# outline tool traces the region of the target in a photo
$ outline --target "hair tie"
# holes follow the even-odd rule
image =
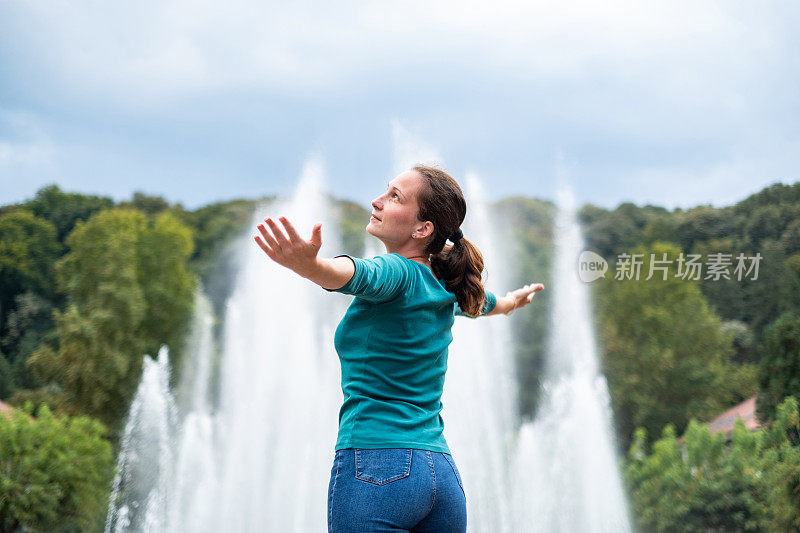
[[[449,240],[455,244],[456,243],[463,237],[463,234],[460,228],[454,234],[449,237]]]

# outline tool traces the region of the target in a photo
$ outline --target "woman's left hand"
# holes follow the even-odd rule
[[[269,217],[264,220],[272,232],[268,231],[264,224],[258,224],[257,228],[260,232],[263,240],[259,236],[255,236],[255,241],[267,255],[271,259],[277,263],[305,277],[317,270],[317,256],[321,246],[321,223],[317,223],[313,228],[310,241],[301,238],[286,217],[279,217],[280,221],[287,230],[288,238],[273,220]]]
[[[544,289],[544,285],[540,283],[526,285],[521,288],[507,293],[505,298],[509,298],[513,303],[513,306],[504,314],[510,315],[514,310],[525,306],[532,302],[535,293]]]

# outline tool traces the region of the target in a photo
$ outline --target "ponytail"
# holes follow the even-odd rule
[[[481,276],[484,266],[482,255],[478,248],[466,239],[462,238],[453,245],[446,245],[441,252],[431,257],[431,266],[437,276],[445,280],[445,284],[448,291],[453,292],[462,311],[473,318],[479,316],[485,301],[485,295]]]
[[[412,168],[422,175],[427,186],[422,188],[418,198],[419,210],[418,219],[422,221],[431,220],[434,226],[434,234],[425,250],[430,255],[431,267],[437,277],[443,279],[447,290],[455,294],[459,306],[464,313],[474,318],[480,315],[485,301],[485,294],[481,276],[484,268],[483,257],[478,248],[464,237],[459,228],[466,215],[466,203],[462,192],[457,182],[447,173],[437,168],[421,165]],[[445,244],[447,239],[453,241],[452,245]]]

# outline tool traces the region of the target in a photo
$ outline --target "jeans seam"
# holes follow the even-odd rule
[[[433,481],[433,489],[432,493],[431,506],[428,512],[428,515],[433,509],[435,504],[436,490],[436,478],[434,465],[432,457],[430,451],[426,450],[427,455],[432,475]]]
[[[338,481],[338,478],[341,461],[341,454],[337,453],[336,456],[336,472],[333,485],[331,492],[329,506],[329,514],[328,519],[329,529],[329,533],[332,533],[333,529],[332,518],[333,502],[333,498],[337,481]]]
[[[465,493],[465,491],[462,480],[461,481],[460,475],[457,471],[457,467],[455,466],[454,459],[452,459],[452,456],[448,457],[447,454],[443,454],[448,462],[452,468],[457,481],[463,492]]]

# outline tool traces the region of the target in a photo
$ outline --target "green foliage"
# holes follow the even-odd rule
[[[585,206],[579,213],[579,218],[584,228],[587,242],[587,249],[592,250],[606,258],[612,257],[619,251],[633,246],[635,237],[640,230],[637,226],[637,222],[642,225],[642,220],[638,218],[634,220],[630,216],[631,209],[627,206],[623,211],[622,206],[613,212],[609,212],[593,206]]]
[[[16,388],[16,386],[13,374],[13,368],[6,355],[0,352],[0,398],[7,398]]]
[[[221,251],[228,242],[238,234],[246,230],[248,225],[251,221],[256,202],[252,200],[233,200],[231,201],[214,203],[191,212],[181,212],[176,214],[186,226],[192,228],[195,241],[194,252],[191,259],[193,267],[203,279],[212,269]]]
[[[140,376],[143,354],[155,354],[162,343],[169,343],[173,354],[180,354],[180,340],[190,319],[196,280],[186,264],[192,251],[191,232],[169,213],[162,213],[153,219],[138,211],[129,209],[113,209],[99,212],[88,221],[78,223],[66,241],[71,251],[57,263],[59,286],[67,295],[69,303],[67,310],[54,312],[58,337],[58,349],[43,344],[30,358],[29,364],[43,379],[54,381],[62,387],[63,395],[59,406],[69,412],[84,413],[98,417],[116,431]]]
[[[673,240],[679,244],[684,251],[688,252],[692,250],[697,243],[727,237],[733,233],[734,224],[734,218],[732,210],[728,208],[717,209],[711,206],[700,206],[688,210],[679,214],[675,238]]]
[[[189,325],[194,299],[194,293],[197,287],[197,277],[189,271],[187,262],[194,250],[192,231],[167,212],[157,215],[148,225],[148,229],[140,235],[138,244],[137,267],[138,283],[142,290],[147,307],[140,326],[145,335],[146,352],[155,355],[160,345],[165,343],[172,348],[171,357],[176,363],[180,360],[179,349],[185,330]]]
[[[167,210],[171,209],[170,203],[160,196],[151,196],[141,192],[134,192],[132,200],[124,202],[120,202],[116,207],[123,208],[131,208],[142,212],[149,215],[155,215]]]
[[[634,514],[640,528],[646,531],[667,531],[704,532],[710,529],[757,531],[758,511],[753,496],[757,480],[752,472],[745,473],[746,465],[742,448],[753,448],[744,429],[745,442],[735,441],[732,453],[726,451],[724,434],[719,433],[712,435],[708,427],[691,419],[685,435],[685,446],[681,450],[672,424],[665,427],[661,439],[654,443],[652,455],[647,456],[644,443],[646,432],[640,428],[636,431],[625,473],[626,481],[631,486]],[[743,426],[740,420],[736,439],[741,439]]]
[[[701,291],[718,314],[725,319],[744,322],[743,318],[753,311],[748,306],[748,293],[751,284],[756,283],[752,278],[752,272],[746,279],[742,271],[742,281],[738,280],[734,270],[737,264],[736,255],[741,252],[747,256],[756,255],[747,253],[741,248],[741,244],[732,237],[727,237],[696,242],[689,253],[701,255],[700,260],[703,266],[700,282]],[[709,255],[717,253],[730,254],[731,267],[728,272],[729,280],[723,276],[710,275],[707,267],[709,260]],[[754,361],[755,354],[749,351],[746,355],[748,361]],[[759,267],[759,277],[763,277],[763,263]],[[747,259],[744,263],[746,269],[751,263]]]
[[[800,218],[797,218],[788,224],[785,230],[781,234],[780,241],[784,249],[787,254],[795,254],[800,251]]]
[[[25,365],[26,359],[38,348],[41,343],[52,340],[54,324],[52,317],[53,309],[52,303],[32,291],[16,295],[14,308],[8,315],[5,334],[0,340],[0,347],[6,354],[7,367],[0,374],[0,398],[6,398],[19,388],[33,388],[42,384],[27,370]]]
[[[56,239],[56,229],[50,222],[35,216],[32,212],[22,209],[15,209],[0,216],[0,327],[5,323],[3,315],[8,310],[17,294],[27,291],[33,291],[47,298],[52,297],[54,289],[54,279],[53,264],[59,255],[61,248]]]
[[[736,320],[729,320],[722,323],[723,333],[731,336],[733,340],[733,345],[734,353],[732,356],[732,361],[742,363],[756,359],[753,353],[755,349],[754,344],[754,336],[752,330],[744,322]]]
[[[800,218],[800,182],[790,185],[775,183],[741,201],[730,208],[734,215],[736,232],[752,247],[758,247],[763,239],[778,240],[783,233],[795,222]]]
[[[38,216],[51,222],[56,228],[58,241],[62,243],[78,221],[89,219],[92,215],[102,210],[111,208],[115,205],[112,199],[105,197],[93,196],[75,193],[63,193],[57,185],[49,185],[39,190],[33,200],[28,201],[25,206]]]
[[[691,419],[681,445],[676,436],[674,427],[671,423],[664,427],[661,438],[654,443],[651,452],[647,451],[645,428],[637,428],[624,465],[624,476],[632,497],[633,514],[641,531],[691,531],[703,532],[711,530],[736,531],[794,531],[800,527],[800,490],[800,448],[791,443],[799,428],[797,401],[789,396],[779,408],[779,416],[770,428],[749,433],[741,419],[737,420],[729,445],[722,433],[712,434],[709,428]]]
[[[232,289],[235,277],[233,274],[235,253],[226,253],[226,247],[231,247],[237,236],[248,229],[257,202],[252,200],[235,200],[211,204],[191,212],[179,211],[175,213],[187,227],[192,228],[194,239],[194,252],[190,261],[191,268],[199,277],[202,282],[204,292],[208,295],[214,305],[215,312],[221,317],[224,313],[224,305]],[[178,375],[177,371],[172,375]]]
[[[640,279],[618,280],[610,276],[598,280],[592,285],[596,290],[596,307],[603,349],[603,364],[623,439],[628,438],[633,426],[643,426],[652,434],[670,422],[682,429],[692,416],[706,418],[734,400],[753,393],[755,388],[754,372],[746,367],[730,366],[729,360],[732,353],[732,335],[724,333],[721,321],[708,306],[696,282],[677,278],[668,272],[666,281],[657,272],[648,280],[651,252],[659,260],[665,255],[674,262],[680,250],[672,244],[654,243],[651,248],[639,247],[631,252],[644,254]],[[726,377],[734,377],[733,383],[724,381]]]
[[[32,418],[33,405],[28,403],[23,411],[14,411],[8,416],[0,416],[0,531],[93,531],[106,507],[108,489],[113,473],[112,445],[104,438],[105,429],[101,423],[88,417],[54,417],[46,405],[39,408],[37,418]]]
[[[759,415],[764,419],[771,419],[781,399],[789,395],[800,397],[800,316],[791,312],[786,312],[767,328],[764,343],[761,349],[762,354],[758,374],[760,393],[757,404]]]
[[[365,227],[369,220],[370,211],[368,211],[359,205],[348,201],[338,201],[335,206],[336,213],[335,216],[339,224],[343,253],[348,253],[357,256],[364,256],[366,232]]]
[[[762,257],[758,280],[750,281],[744,286],[746,308],[742,318],[753,329],[757,346],[763,344],[765,329],[780,316],[787,311],[800,312],[800,279],[791,268],[787,257],[779,242],[771,240],[765,240],[760,244],[759,252]]]
[[[583,207],[577,214],[583,228],[587,249],[594,251],[608,260],[622,252],[629,252],[636,245],[649,244],[657,240],[673,240],[677,221],[665,208],[649,205],[639,207],[629,202],[624,202],[611,212],[589,204]]]

